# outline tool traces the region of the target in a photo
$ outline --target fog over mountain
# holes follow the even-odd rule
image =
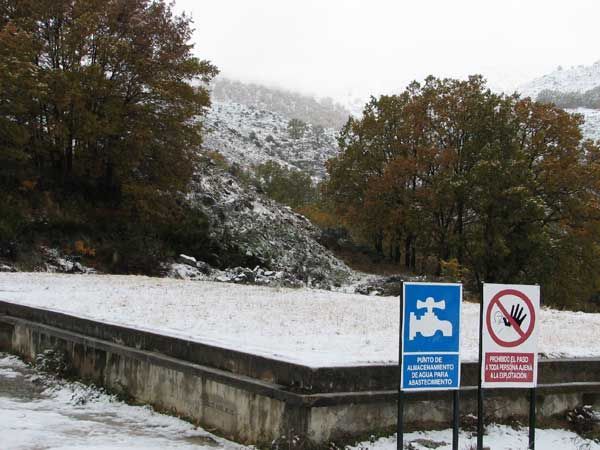
[[[581,64],[589,65],[598,59],[597,19],[600,15],[600,2],[587,0],[491,0],[484,2],[477,0],[431,0],[427,2],[394,2],[386,0],[309,0],[298,2],[275,0],[200,2],[189,0],[176,0],[176,10],[191,13],[195,26],[194,42],[197,54],[212,61],[227,78],[288,89],[321,97],[331,97],[339,101],[396,92],[411,81],[431,74],[441,77],[463,77],[475,73],[483,74],[493,86],[508,90],[553,70],[560,64],[566,67]]]
[[[212,100],[223,102],[232,102],[280,114],[289,119],[296,118],[313,125],[318,125],[328,128],[340,128],[347,120],[350,112],[339,103],[335,102],[329,97],[317,99],[313,96],[302,94],[288,90],[270,87],[255,83],[245,83],[218,76],[211,85]]]

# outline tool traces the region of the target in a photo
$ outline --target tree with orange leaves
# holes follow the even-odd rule
[[[558,302],[569,283],[583,280],[591,271],[600,269],[598,184],[600,179],[598,146],[583,140],[580,128],[583,119],[554,106],[491,92],[481,77],[474,76],[465,81],[428,77],[423,84],[413,83],[401,94],[374,98],[366,105],[361,118],[349,120],[339,136],[340,154],[328,163],[329,178],[325,186],[326,195],[354,233],[370,240],[379,252],[387,243],[395,260],[402,253],[405,267],[414,271],[439,273],[444,261],[455,260],[472,274],[472,281],[503,282],[547,282],[553,289],[547,296]],[[595,276],[577,294],[577,301],[588,298],[599,289],[600,277]],[[569,261],[570,266],[567,272],[558,261]]]

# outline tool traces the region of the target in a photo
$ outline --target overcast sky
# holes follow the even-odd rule
[[[600,59],[600,0],[261,0],[176,0],[176,11],[190,13],[194,19],[196,51],[199,56],[216,64],[225,76],[244,81],[252,81],[338,99],[399,91],[410,81],[429,75],[462,77],[474,73],[483,73],[494,87],[510,88],[553,70],[558,66],[587,65]]]

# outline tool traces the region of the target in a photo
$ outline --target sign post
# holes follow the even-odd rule
[[[534,448],[535,434],[535,389],[537,382],[538,359],[537,354],[537,325],[539,321],[540,286],[524,285],[512,285],[484,284],[483,291],[482,352],[481,361],[481,388],[530,388],[530,437],[529,448]]]
[[[482,298],[479,310],[479,334],[478,357],[478,389],[477,420],[477,441],[476,450],[483,450],[484,415],[484,402],[482,384],[482,361],[483,349],[482,345],[483,325],[483,296]]]
[[[447,283],[418,283],[408,282],[403,284],[400,336],[400,371],[401,375],[399,405],[402,399],[402,391],[458,390],[460,387],[460,326],[462,295],[462,285]],[[453,443],[458,447],[458,395],[453,395],[454,414],[453,419],[454,426]],[[399,423],[398,438],[401,438],[402,424]],[[399,418],[402,413],[399,409]]]
[[[403,402],[403,392],[401,388],[401,381],[398,385],[397,419],[397,450],[404,450],[403,433],[403,409],[404,411]],[[399,315],[400,319],[399,322],[400,326],[399,333],[399,359],[398,359],[400,366],[401,366],[402,356],[402,347],[403,349],[402,341],[403,319],[404,291],[404,287],[402,289],[402,293],[399,300]],[[402,371],[401,367],[400,368],[400,374]]]

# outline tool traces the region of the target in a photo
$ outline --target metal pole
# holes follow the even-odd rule
[[[536,388],[534,387],[530,389],[530,400],[529,423],[529,443],[528,450],[535,450],[535,439],[536,417]]]
[[[459,404],[460,398],[459,396],[460,392],[458,388],[457,390],[453,391],[453,429],[452,450],[458,450],[459,438],[459,428],[460,406],[460,402]]]
[[[399,377],[398,381],[397,422],[397,450],[403,450],[404,445],[403,416],[403,393],[401,383],[403,366],[402,368],[402,356],[403,334],[403,304],[404,284],[402,281],[401,292],[399,299],[399,316],[400,320],[399,325],[399,351],[398,355]]]
[[[536,386],[530,389],[530,400],[529,423],[529,443],[528,450],[535,450],[535,439],[536,417]],[[540,308],[542,302],[541,295],[540,297]],[[537,354],[534,355],[537,361]],[[537,379],[533,381],[537,384]],[[538,286],[538,284],[535,285]]]
[[[483,450],[484,417],[484,398],[482,386],[482,364],[483,350],[482,346],[483,324],[483,292],[482,292],[480,305],[479,326],[479,354],[478,367],[479,371],[478,376],[478,395],[477,418],[477,450]]]
[[[397,436],[397,450],[403,450],[404,446],[404,438],[403,433],[404,435],[403,426],[403,394],[402,390],[399,390],[398,397],[398,420],[397,429],[398,427]]]

